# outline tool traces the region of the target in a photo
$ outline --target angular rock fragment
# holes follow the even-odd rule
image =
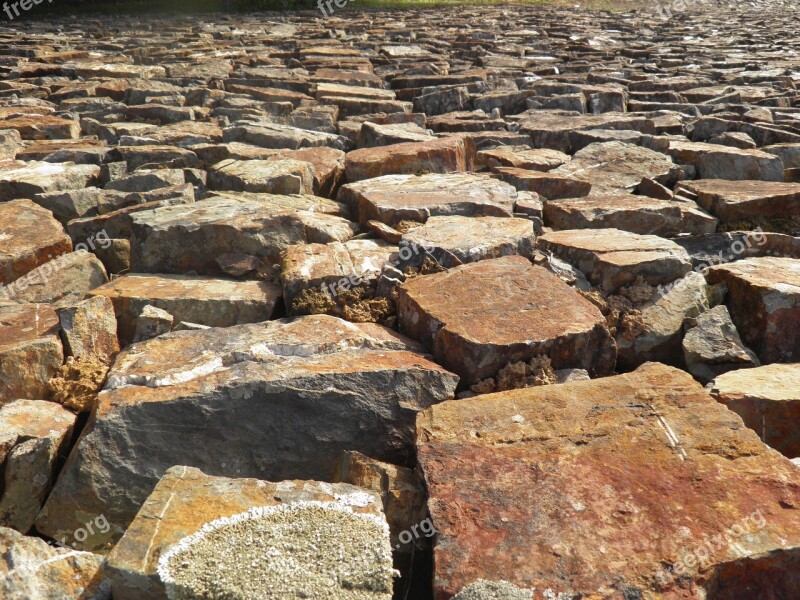
[[[117,320],[114,313],[114,305],[110,299],[95,290],[94,296],[70,306],[62,308],[58,313],[64,350],[65,355],[80,358],[91,356],[106,363],[121,349],[117,335]]]
[[[544,203],[544,225],[557,229],[592,229],[613,228],[644,235],[651,234],[666,237],[671,237],[683,233],[714,233],[717,220],[690,203],[677,202],[623,193],[590,195],[586,197],[557,200],[549,200]]]
[[[77,552],[68,548],[55,548],[38,538],[24,536],[11,528],[0,527],[0,593],[5,600],[30,600],[34,598],[50,599],[61,598],[79,598],[83,600],[111,600],[111,583],[102,573],[103,557],[86,552]]]
[[[541,236],[538,241],[539,249],[550,252],[572,264],[584,273],[592,283],[608,293],[635,281],[637,277],[643,277],[646,282],[652,285],[666,284],[686,274],[691,269],[691,262],[685,250],[673,242],[653,235],[643,235],[612,229],[576,229],[553,232]]]
[[[403,234],[400,245],[412,248],[410,252],[400,250],[400,265],[420,265],[426,256],[431,256],[441,265],[447,268],[470,262],[510,255],[519,255],[529,258],[533,256],[535,243],[534,224],[528,219],[489,217],[436,216],[428,219],[424,225],[415,228]],[[425,252],[414,251],[425,248]]]
[[[720,305],[698,316],[696,320],[696,326],[688,331],[683,341],[684,358],[689,371],[698,380],[705,383],[728,371],[761,365],[753,352],[744,346],[725,306]]]
[[[117,278],[105,285],[96,288],[89,294],[96,299],[107,298],[112,302],[119,327],[119,338],[124,346],[132,341],[136,327],[136,319],[147,304],[162,309],[175,317],[175,323],[182,321],[215,327],[222,327],[268,320],[272,318],[281,295],[281,287],[274,283],[258,281],[238,281],[200,276],[153,274],[129,274]]]
[[[506,364],[533,359],[537,355],[549,355],[554,368],[585,368],[597,376],[612,372],[616,359],[616,348],[598,309],[544,268],[533,265],[524,257],[511,256],[467,264],[445,272],[411,279],[398,288],[398,319],[400,330],[426,345],[440,363],[459,375],[467,385],[495,375]]]
[[[469,137],[450,137],[426,142],[413,142],[352,151],[346,155],[345,171],[348,181],[352,182],[394,174],[467,172],[472,171],[476,156],[476,147]]]
[[[0,203],[0,222],[2,226],[0,233],[0,285],[0,299],[13,300],[13,290],[9,290],[4,286],[57,256],[72,251],[72,242],[59,222],[55,220],[50,212],[27,200]]]
[[[229,159],[212,166],[209,170],[209,185],[211,189],[281,194],[312,194],[313,174],[310,165],[304,162],[291,160],[263,161],[252,160],[242,161]]]
[[[63,362],[63,349],[58,335],[59,325],[58,316],[50,306],[41,304],[18,304],[0,305],[0,404],[16,399],[30,398],[35,399],[47,397],[47,383]]]
[[[348,240],[355,233],[356,225],[339,217],[299,210],[279,210],[252,200],[224,199],[205,200],[187,205],[178,205],[137,212],[130,215],[132,235],[131,246],[131,267],[136,272],[186,273],[193,270],[200,274],[211,274],[220,272],[214,258],[228,252],[239,252],[252,255],[271,264],[277,264],[281,250],[294,243],[323,243]]]
[[[87,541],[83,547],[99,548],[120,536],[163,473],[177,462],[195,466],[209,473],[240,477],[255,476],[271,480],[290,478],[330,480],[342,450],[355,450],[384,461],[402,465],[413,459],[414,415],[431,404],[453,397],[458,378],[424,357],[418,345],[388,329],[373,324],[352,324],[334,317],[314,316],[205,330],[173,332],[127,349],[117,356],[95,414],[69,460],[36,523],[37,530],[53,538],[77,526],[83,514],[104,514],[114,525],[113,531]],[[111,491],[125,488],[124,496]]]
[[[800,441],[798,427],[797,411],[800,406],[800,367],[796,364],[773,364],[755,368],[732,370],[718,376],[705,387],[712,396],[740,416],[747,427],[755,431],[764,443],[777,450],[789,458],[800,456]]]
[[[592,188],[592,183],[581,178],[556,174],[551,171],[545,173],[537,171],[522,169],[514,167],[495,167],[491,170],[502,180],[514,186],[516,189],[533,192],[547,199],[572,198],[585,196],[589,194]]]
[[[755,257],[712,267],[706,276],[710,283],[726,283],[729,290],[727,304],[732,318],[745,344],[757,354],[762,363],[783,362],[796,362],[800,356],[800,330],[797,325],[800,314],[800,260],[780,257]]]
[[[645,176],[670,187],[682,177],[682,169],[673,163],[671,159],[663,154],[634,145],[615,141],[611,142],[591,144],[575,153],[570,162],[553,170],[554,175],[574,176],[589,182],[595,194],[610,193],[622,191],[633,191]]]
[[[560,594],[602,598],[629,597],[703,597],[729,569],[740,574],[726,583],[733,593],[747,594],[751,581],[792,594],[798,589],[792,576],[785,580],[760,575],[761,568],[772,574],[791,572],[800,538],[800,517],[792,507],[800,501],[800,470],[768,448],[738,418],[710,397],[686,372],[652,363],[629,374],[588,381],[518,390],[443,403],[424,412],[418,419],[418,450],[430,497],[429,506],[436,531],[434,588],[437,597],[448,597],[478,580],[506,580],[522,589],[550,590],[550,598]],[[636,539],[637,551],[631,554],[630,541]]]
[[[735,182],[717,179],[703,179],[695,181],[682,182],[678,191],[687,190],[696,196],[698,204],[714,215],[725,221],[763,217],[775,217],[800,215],[800,184],[768,181],[740,180]]]
[[[374,285],[385,264],[390,262],[397,263],[397,247],[380,241],[366,240],[352,240],[342,243],[293,245],[287,248],[282,259],[281,278],[285,304],[291,314],[298,314],[296,301],[304,290],[318,292],[334,301],[335,297],[359,287],[369,287]]]
[[[49,492],[57,474],[57,466],[66,456],[76,418],[74,414],[54,403],[41,400],[16,400],[0,407],[0,466],[4,479],[0,501],[0,526],[12,528],[22,533],[27,533]]]
[[[32,199],[37,194],[83,188],[94,182],[100,174],[100,167],[95,165],[83,165],[71,163],[30,162],[13,161],[13,162],[0,164],[0,202],[17,199]]]
[[[345,202],[363,225],[370,220],[375,220],[391,225],[396,225],[405,220],[423,222],[431,216],[444,216],[451,215],[512,217],[518,193],[512,186],[482,175],[453,173],[449,174],[407,175],[391,175],[345,185],[339,190],[338,201]]]
[[[61,255],[29,272],[25,275],[7,284],[6,290],[13,293],[13,300],[22,303],[48,303],[58,308],[73,304],[83,299],[89,291],[107,282],[108,278],[102,262],[92,254],[83,249]]]

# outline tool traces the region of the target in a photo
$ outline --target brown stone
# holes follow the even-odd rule
[[[709,271],[707,278],[710,283],[726,282],[729,291],[727,303],[733,320],[745,344],[757,354],[762,363],[783,362],[797,362],[800,355],[800,261],[791,258],[775,257],[755,257],[713,267]]]
[[[476,580],[506,580],[518,586],[544,592],[541,598],[578,595],[589,598],[701,598],[721,584],[739,595],[707,596],[717,598],[749,597],[750,585],[796,593],[796,581],[776,575],[793,569],[795,549],[800,543],[800,469],[767,448],[732,412],[715,402],[687,373],[652,362],[629,374],[589,381],[524,389],[442,403],[424,412],[418,419],[418,453],[430,496],[429,507],[436,530],[434,597],[444,600]],[[738,574],[727,580],[716,581],[727,571]]]
[[[529,360],[540,354],[549,355],[554,368],[584,368],[598,376],[614,371],[616,348],[605,325],[605,320],[598,309],[544,268],[533,265],[523,257],[510,256],[467,264],[441,273],[413,278],[398,288],[398,320],[401,331],[425,344],[439,362],[457,374],[469,385],[493,376],[508,363]]]
[[[414,142],[357,150],[347,153],[345,167],[347,179],[351,182],[393,174],[436,173],[446,173],[456,171],[467,172],[473,169],[476,153],[475,145],[469,137],[449,137],[426,142]]]

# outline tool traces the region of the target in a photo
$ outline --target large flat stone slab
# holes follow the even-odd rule
[[[35,194],[85,188],[90,184],[100,175],[100,167],[95,165],[86,165],[70,163],[58,163],[31,161],[27,163],[19,161],[0,164],[0,202],[9,200],[25,198],[32,199]]]
[[[280,252],[290,245],[300,243],[325,243],[350,239],[356,231],[356,225],[340,217],[302,210],[280,209],[251,200],[219,198],[205,200],[190,204],[157,208],[138,212],[130,215],[132,235],[131,252],[131,267],[134,272],[169,273],[179,274],[194,271],[200,274],[220,273],[216,258],[226,253],[234,252],[253,256],[270,264],[278,264]]]
[[[289,478],[330,480],[343,450],[356,450],[377,459],[404,465],[413,460],[414,419],[418,411],[453,396],[458,378],[429,360],[414,342],[378,325],[354,324],[332,317],[316,316],[194,331],[173,332],[129,347],[116,357],[93,418],[81,437],[36,523],[37,530],[53,537],[75,528],[84,514],[104,514],[115,525],[110,532],[87,541],[83,547],[102,548],[107,542],[118,539],[164,472],[176,463],[196,467],[213,475],[279,480]]]
[[[671,186],[682,177],[682,169],[673,163],[669,157],[661,153],[628,143],[614,141],[614,142],[593,143],[575,153],[571,161],[551,171],[552,174],[579,178],[591,183],[592,191],[596,194],[635,190],[643,178],[647,177],[665,185]]]
[[[541,236],[538,241],[539,247],[569,262],[583,272],[594,285],[606,292],[611,292],[622,286],[632,283],[640,276],[651,285],[665,284],[682,276],[691,269],[691,261],[685,250],[672,241],[653,235],[641,235],[615,229],[575,229],[552,232]]]
[[[539,355],[547,355],[555,368],[584,368],[597,375],[609,374],[615,366],[616,349],[599,310],[550,272],[518,255],[465,264],[444,272],[410,279],[398,289],[398,322],[401,331],[425,344],[431,350],[436,360],[460,376],[465,383],[471,384],[493,376],[508,363],[530,360]]]
[[[476,148],[470,137],[455,136],[424,142],[411,142],[356,150],[347,154],[345,164],[346,178],[351,182],[393,174],[406,174],[422,172],[437,173],[445,173],[457,171],[466,172],[472,170],[476,155]]]
[[[363,225],[370,220],[377,220],[390,225],[395,225],[404,220],[423,222],[432,216],[487,216],[512,217],[518,193],[513,186],[482,175],[452,173],[448,174],[406,175],[391,175],[345,185],[339,190],[338,201],[345,202]]]
[[[652,234],[667,237],[675,236],[681,233],[713,233],[716,228],[717,220],[689,202],[676,202],[623,193],[590,195],[584,198],[553,200],[544,202],[544,224],[555,229],[592,229],[613,228],[644,235]]]
[[[446,599],[477,580],[506,580],[523,589],[537,588],[537,598],[573,597],[602,598],[748,598],[750,586],[794,597],[800,589],[797,577],[776,575],[793,571],[800,537],[800,469],[768,448],[730,411],[712,399],[687,373],[651,362],[632,373],[590,381],[530,388],[443,403],[424,412],[418,419],[418,453],[430,496],[429,506],[436,533],[434,597]],[[719,585],[740,595],[714,596]]]
[[[379,496],[374,492],[343,483],[331,484],[313,481],[281,481],[276,483],[250,478],[228,478],[208,476],[196,468],[176,466],[167,470],[109,557],[106,571],[112,580],[114,600],[167,600],[186,587],[192,576],[182,571],[179,557],[191,548],[198,574],[206,574],[205,585],[193,591],[207,590],[208,596],[232,592],[229,563],[241,565],[234,572],[241,582],[237,591],[244,597],[297,597],[318,591],[319,579],[327,579],[327,591],[335,597],[356,597],[374,600],[391,599],[392,574],[389,532]],[[285,515],[290,521],[279,520],[259,530],[265,543],[242,543],[229,547],[218,541],[211,547],[204,541],[216,539],[214,532],[229,520],[247,526],[243,515],[249,511],[255,516]],[[317,540],[308,539],[309,529],[318,531],[327,526],[337,539]],[[364,539],[362,530],[348,530],[344,525],[356,525],[364,519],[373,535]],[[369,543],[367,548],[346,544],[356,537]],[[367,581],[381,584],[378,590],[364,586]],[[335,563],[322,558],[327,553],[336,555]],[[375,551],[374,557],[361,553],[369,550]],[[257,584],[265,581],[270,583],[262,589]]]
[[[688,190],[697,197],[697,203],[705,209],[722,220],[746,219],[760,217],[785,217],[800,214],[800,184],[770,181],[750,180],[733,181],[717,179],[703,179],[694,181],[682,182],[679,187]]]
[[[186,322],[213,327],[221,327],[270,320],[281,297],[281,289],[278,284],[261,281],[239,281],[231,279],[184,275],[142,274],[135,273],[116,278],[112,281],[93,290],[89,295],[95,297],[107,297],[112,301],[118,324],[120,340],[124,346],[132,341],[136,328],[136,319],[145,306],[149,305],[165,310],[175,318],[175,323]]]

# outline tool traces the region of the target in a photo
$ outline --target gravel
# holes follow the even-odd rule
[[[330,502],[300,502],[271,507],[257,507],[241,514],[208,523],[198,532],[184,539],[161,557],[158,570],[170,600],[249,600],[306,598],[318,600],[390,600],[394,575],[387,524],[378,516],[353,512],[350,507]]]

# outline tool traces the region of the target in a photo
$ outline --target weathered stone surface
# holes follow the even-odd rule
[[[404,220],[424,222],[431,216],[445,216],[450,215],[511,217],[518,194],[512,186],[482,175],[453,174],[392,175],[345,185],[340,189],[338,196],[339,201],[346,203],[362,224],[370,220],[377,220],[390,225],[395,225]]]
[[[239,252],[252,255],[273,264],[277,263],[280,251],[292,244],[301,243],[323,243],[348,240],[355,233],[356,225],[339,217],[307,211],[277,210],[253,200],[236,200],[225,198],[135,212],[130,217],[132,233],[131,266],[135,272],[185,273],[191,269],[201,274],[211,274],[220,272],[214,258],[228,252]]]
[[[2,226],[0,233],[0,286],[0,297],[5,300],[13,299],[14,291],[4,286],[57,256],[72,251],[72,242],[59,222],[55,220],[50,212],[27,200],[0,203],[0,222]]]
[[[635,336],[627,335],[623,332],[617,335],[618,357],[618,365],[620,369],[631,370],[648,361],[656,361],[675,366],[683,366],[683,355],[681,345],[686,319],[696,318],[709,308],[709,293],[704,277],[699,273],[692,271],[666,286],[658,286],[654,295],[648,300],[636,307],[640,314],[640,323]]]
[[[589,195],[593,185],[588,181],[577,177],[556,174],[551,171],[545,173],[541,172],[513,167],[493,167],[492,171],[502,180],[512,185],[518,190],[533,192],[547,199],[571,198]]]
[[[739,590],[760,579],[759,569],[778,574],[794,568],[793,548],[800,544],[800,518],[793,506],[800,501],[800,470],[765,447],[738,417],[713,400],[688,374],[662,365],[648,364],[633,373],[590,381],[512,391],[443,403],[424,412],[418,420],[418,453],[430,496],[429,506],[436,531],[434,588],[437,598],[447,598],[478,579],[507,580],[520,587],[565,594],[601,598],[621,598],[627,595],[657,598],[701,597],[719,584],[714,575],[733,569],[738,575],[727,584]],[[793,580],[774,581],[769,574],[762,584],[795,591]]]
[[[644,235],[651,234],[666,237],[676,236],[681,233],[691,233],[698,234],[715,232],[717,220],[704,212],[696,205],[622,193],[601,195],[593,195],[583,198],[549,200],[544,203],[544,224],[555,229],[592,229],[613,228]]]
[[[784,181],[783,164],[779,158],[759,150],[744,150],[727,147],[725,148],[712,150],[701,155],[697,165],[700,176],[705,179],[750,180],[755,179],[780,182]]]
[[[117,356],[95,414],[69,460],[36,523],[37,530],[53,537],[78,526],[82,515],[103,513],[114,526],[110,532],[87,541],[83,547],[100,548],[107,542],[118,538],[165,470],[177,463],[195,466],[210,474],[259,477],[274,480],[293,478],[330,480],[342,450],[356,450],[377,459],[404,465],[413,455],[414,419],[417,412],[435,403],[452,397],[458,378],[419,354],[418,345],[381,326],[351,323],[329,316],[314,316],[224,328],[174,332],[131,347]],[[124,496],[112,491],[125,488]]]
[[[56,475],[57,462],[65,458],[76,417],[70,412],[54,403],[41,400],[16,400],[0,407],[0,465],[3,473],[4,483],[0,497],[0,526],[13,528],[22,533],[27,533],[50,490]]]
[[[654,123],[644,116],[632,115],[572,116],[576,114],[560,111],[535,110],[523,112],[519,121],[522,131],[530,134],[536,148],[548,148],[566,152],[571,149],[570,140],[570,133],[577,130],[602,128],[607,129],[630,130],[642,132],[653,132]]]
[[[800,215],[800,184],[766,181],[753,181],[749,180],[729,181],[715,179],[681,182],[680,188],[688,191],[697,197],[698,204],[722,220],[732,220],[759,217],[784,216]]]
[[[39,304],[0,305],[0,403],[22,398],[47,398],[47,383],[63,362],[63,349],[58,335],[59,323],[58,316],[50,306]]]
[[[682,169],[673,163],[668,156],[639,146],[615,141],[611,142],[591,144],[575,153],[570,162],[553,170],[553,174],[578,177],[591,183],[593,194],[611,193],[621,191],[633,191],[645,176],[663,184],[671,186],[682,177]]]
[[[86,552],[76,552],[68,548],[55,548],[38,538],[26,537],[10,528],[0,527],[0,592],[5,600],[61,600],[65,598],[79,598],[83,600],[111,600],[111,583],[102,574],[103,557]]]
[[[393,174],[408,174],[421,172],[436,173],[447,173],[455,171],[467,172],[473,170],[476,154],[475,146],[470,137],[449,137],[425,142],[416,142],[397,144],[375,148],[366,148],[349,152],[346,157],[345,170],[348,181],[353,182]]]
[[[258,122],[256,123],[245,123],[226,128],[223,133],[223,141],[228,142],[242,142],[265,148],[286,149],[296,150],[302,148],[328,146],[342,150],[346,148],[346,140],[340,136],[273,123]]]
[[[220,519],[240,515],[257,506],[260,510],[274,508],[288,509],[321,503],[347,513],[368,516],[380,523],[383,535],[374,540],[384,570],[391,574],[391,558],[387,528],[380,497],[374,492],[343,483],[330,484],[313,481],[281,481],[276,483],[248,478],[231,479],[206,475],[198,469],[184,466],[175,466],[166,471],[109,557],[106,571],[112,580],[114,600],[165,600],[169,597],[162,574],[171,573],[169,556],[188,543],[184,540],[190,536],[200,536],[204,526]],[[275,528],[271,560],[265,563],[256,545],[249,553],[243,546],[237,550],[227,549],[243,561],[241,576],[255,581],[266,579],[278,584],[271,591],[277,596],[296,597],[291,567],[283,574],[281,568],[285,561],[295,561],[313,542],[305,537],[303,523],[296,522],[282,532]],[[309,584],[322,576],[329,577],[329,585],[338,590],[348,587],[328,562],[319,557],[312,563],[303,563],[296,566]],[[329,548],[338,552],[337,560],[356,570],[350,573],[353,581],[365,577],[365,573],[358,572],[360,548],[342,552],[343,548]],[[388,600],[391,596],[391,577],[387,576],[388,589],[370,591],[360,588],[363,598]],[[226,568],[225,563],[234,556],[219,548],[220,568]],[[330,543],[327,539],[317,539],[318,551],[325,552]],[[282,535],[288,535],[292,544],[289,548],[280,545]],[[274,580],[281,575],[285,576],[282,585]]]
[[[136,327],[136,319],[147,304],[169,312],[175,319],[175,323],[182,321],[215,327],[222,327],[268,320],[272,317],[281,295],[281,287],[274,283],[259,281],[245,281],[199,276],[152,274],[130,274],[119,277],[108,283],[93,290],[89,295],[95,298],[107,298],[112,302],[119,328],[119,339],[126,346],[133,338]]]
[[[89,291],[107,282],[108,278],[102,262],[92,254],[83,249],[61,255],[29,272],[24,276],[8,284],[6,289],[14,292],[13,299],[20,303],[48,303],[57,308],[73,304],[83,299]]]
[[[313,190],[313,175],[310,165],[304,162],[291,160],[262,161],[252,160],[243,161],[228,159],[210,167],[209,172],[209,186],[215,190],[225,190],[283,194],[311,194]]]
[[[479,151],[476,159],[479,164],[485,164],[490,167],[504,166],[545,172],[556,168],[568,162],[571,158],[568,154],[550,149],[533,149],[527,146],[501,146],[496,148]]]
[[[519,255],[529,258],[533,256],[535,243],[534,226],[533,222],[527,219],[495,217],[478,217],[443,216],[429,218],[426,223],[403,234],[402,239],[403,244],[413,248],[427,249],[425,253],[412,251],[407,258],[401,255],[401,264],[420,264],[425,255],[431,255],[440,264],[448,268],[470,262],[510,255]]]
[[[132,339],[132,343],[143,342],[164,334],[169,333],[172,329],[175,319],[169,312],[151,305],[147,304],[138,312],[134,322],[134,331]]]
[[[100,173],[100,167],[93,165],[85,165],[70,163],[55,163],[31,161],[27,163],[19,161],[8,163],[0,164],[0,202],[10,200],[24,198],[32,199],[35,194],[76,189],[85,187],[94,181]]]
[[[411,528],[416,525],[419,530],[419,523],[425,519],[427,513],[426,498],[420,477],[410,469],[374,460],[358,452],[349,451],[344,453],[334,476],[334,481],[349,484],[375,492],[380,498],[390,531],[392,548],[406,552],[411,552],[412,548],[406,540],[400,541],[400,535],[405,531],[411,532]]]
[[[757,257],[712,267],[706,278],[712,283],[726,282],[729,291],[727,303],[733,320],[745,344],[757,354],[762,363],[783,362],[796,362],[800,356],[800,329],[797,324],[800,317],[800,260],[778,257]]]
[[[594,285],[607,292],[612,292],[620,287],[634,282],[637,277],[643,277],[651,286],[668,283],[687,273],[691,267],[690,259],[685,250],[673,242],[653,235],[643,235],[612,229],[575,229],[553,232],[541,236],[538,241],[539,247],[558,256],[580,269]]]
[[[380,241],[366,240],[351,240],[343,243],[335,242],[327,244],[305,244],[289,246],[284,253],[282,260],[281,273],[284,301],[290,313],[295,313],[294,301],[303,290],[321,290],[323,294],[331,297],[358,287],[374,285],[385,264],[397,261],[397,247]]]
[[[62,339],[65,355],[77,358],[94,357],[106,364],[121,349],[117,335],[117,320],[114,313],[114,306],[111,300],[96,291],[90,298],[70,306],[65,307],[58,311]]]
[[[696,326],[688,331],[683,341],[684,356],[688,370],[698,380],[705,383],[728,371],[761,365],[753,352],[744,346],[725,306],[720,305],[698,316],[696,320]]]
[[[465,383],[472,384],[494,375],[508,363],[529,360],[539,355],[548,355],[554,368],[582,367],[597,375],[609,374],[615,366],[616,349],[599,310],[549,272],[522,257],[510,256],[467,264],[445,272],[411,279],[398,289],[398,320],[401,331],[425,344],[439,362],[460,376]]]
[[[773,364],[760,367],[734,370],[718,376],[708,384],[706,388],[713,397],[739,415],[747,426],[757,433],[763,442],[791,459],[800,456],[800,444],[797,412],[800,407],[800,366],[796,364]]]

